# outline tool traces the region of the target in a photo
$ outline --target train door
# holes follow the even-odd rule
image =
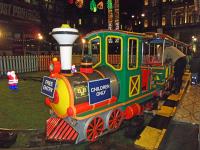
[[[116,75],[117,76],[120,89],[119,98],[118,97],[118,102],[125,102],[127,99],[128,84],[127,83],[126,73],[127,73],[125,69],[128,67],[124,66],[128,63],[124,62],[127,60],[125,59],[124,59],[126,55],[126,46],[125,44],[126,40],[122,33],[117,33],[113,32],[111,33],[106,35],[105,40],[105,46],[106,50],[105,57],[105,61],[106,65],[110,67]],[[113,88],[115,88],[114,86]]]
[[[141,71],[139,65],[140,67],[140,62],[139,62],[141,55],[139,55],[139,39],[135,37],[129,37],[127,41],[128,41],[127,46],[127,79],[127,85],[129,85],[128,94],[129,99],[132,99],[136,96],[140,94],[141,76]]]
[[[160,48],[161,44],[157,43],[151,43],[151,41],[147,40],[143,40],[142,47],[142,53],[141,70],[141,89],[142,93],[148,92],[148,91],[152,90],[153,84],[153,77],[152,75],[154,66],[162,65],[161,64],[162,60],[163,59],[159,58],[163,56],[158,57],[157,55],[158,53],[158,49]]]

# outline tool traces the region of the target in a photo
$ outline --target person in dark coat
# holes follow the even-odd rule
[[[186,55],[180,51],[180,50],[173,46],[168,46],[170,47],[166,47],[164,51],[164,60],[169,62],[170,59],[170,61],[174,66],[174,84],[172,90],[172,91],[174,94],[178,94],[180,91],[182,83],[182,79],[186,65],[187,61],[186,59]]]

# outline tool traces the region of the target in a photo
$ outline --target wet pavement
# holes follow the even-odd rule
[[[177,108],[177,110],[175,115],[173,119],[176,121],[184,122],[188,123],[199,124],[200,126],[200,86],[198,85],[189,85],[186,92],[184,96],[180,102]]]
[[[172,121],[169,126],[167,130],[167,132],[163,140],[160,145],[159,150],[199,150],[199,143],[198,139],[199,131],[199,127],[200,126],[189,123],[186,123],[174,121]]]

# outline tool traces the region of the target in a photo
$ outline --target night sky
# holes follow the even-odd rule
[[[120,0],[120,10],[122,13],[127,12],[129,14],[134,14],[141,13],[143,8],[143,0]]]

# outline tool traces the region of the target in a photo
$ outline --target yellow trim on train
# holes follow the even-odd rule
[[[138,58],[139,60],[138,56],[139,54],[138,53],[139,45],[138,38],[130,37],[128,39],[128,51],[127,55],[128,57],[127,62],[127,66],[128,70],[134,70],[138,68]],[[131,68],[129,66],[129,62],[130,64],[129,59],[129,41],[132,40],[136,40],[137,45],[136,54],[136,66]]]
[[[140,75],[135,75],[137,76],[130,76],[129,81],[129,97],[131,97],[139,94],[140,92]],[[133,79],[133,78],[136,78],[135,83]],[[136,90],[136,93],[134,93],[134,90]],[[133,85],[133,87],[130,86]]]
[[[74,96],[72,88],[69,82],[66,77],[62,75],[56,74],[57,81],[57,85],[56,89],[58,93],[59,99],[58,103],[57,104],[51,103],[50,104],[50,105],[53,110],[60,118],[64,118],[67,117],[67,108],[71,107],[75,112],[74,103]]]
[[[106,42],[105,47],[106,51],[105,56],[106,54],[106,60],[105,61],[107,65],[111,67],[111,68],[115,70],[120,71],[122,70],[123,62],[123,38],[119,36],[108,35],[107,37],[106,35]],[[117,38],[121,39],[121,43],[119,44],[121,44],[120,57],[120,68],[118,69],[113,66],[113,65],[108,62],[108,48],[107,39],[109,38]]]
[[[99,62],[93,66],[93,68],[97,67],[100,63],[101,64],[102,59],[101,56],[101,52],[102,54],[101,50],[102,49],[101,46],[102,41],[101,43],[101,37],[100,36],[96,36],[88,41],[90,44],[90,49],[93,49],[91,48],[92,44],[91,46],[91,41],[95,39],[99,39],[99,47],[100,45],[99,50],[100,50],[99,54],[96,55],[100,57],[99,59]]]
[[[130,103],[134,102],[135,101],[143,98],[153,94],[155,91],[152,91],[152,92],[145,94],[139,97],[137,97],[133,99],[123,103],[118,104],[102,110],[91,114],[89,114],[85,116],[79,117],[80,116],[75,116],[74,119],[81,120],[95,116],[110,110],[115,109],[119,107],[121,107],[129,104]]]

